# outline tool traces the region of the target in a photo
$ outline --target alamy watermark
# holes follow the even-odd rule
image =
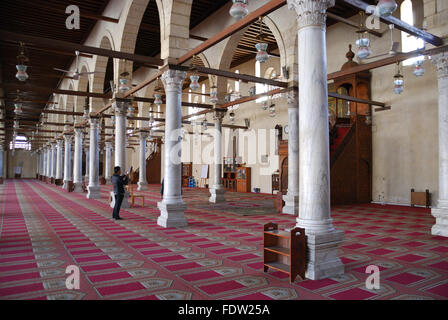
[[[372,289],[379,290],[380,288],[380,270],[378,266],[374,265],[368,265],[366,269],[365,273],[371,274],[366,278],[365,285],[367,289],[372,290]]]
[[[69,265],[66,269],[65,273],[69,275],[66,280],[66,288],[69,290],[79,290],[80,288],[80,271],[78,266],[73,265]]]
[[[72,30],[72,29],[79,30],[80,28],[80,10],[78,6],[76,5],[70,5],[66,7],[65,13],[69,15],[66,20],[65,24],[67,29]]]

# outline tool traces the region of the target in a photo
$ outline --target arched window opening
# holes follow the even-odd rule
[[[422,39],[412,36],[407,33],[402,31],[401,33],[402,41],[402,52],[408,52],[423,48],[424,46],[424,42]],[[401,5],[400,9],[401,19],[402,20],[410,25],[414,26],[414,19],[413,4],[411,0],[405,0]],[[404,66],[412,65],[416,61],[423,59],[423,55],[405,60],[403,63]]]
[[[14,145],[13,146],[13,141],[10,142],[10,150],[17,149],[27,150],[31,150],[31,144],[25,136],[22,136],[20,135],[16,137]]]

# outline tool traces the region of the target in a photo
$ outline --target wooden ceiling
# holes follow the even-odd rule
[[[0,29],[7,31],[34,36],[67,41],[82,44],[88,36],[97,21],[94,17],[85,18],[84,12],[93,15],[101,15],[110,0],[2,0],[0,14]],[[28,73],[30,77],[26,83],[43,87],[56,88],[65,76],[52,68],[68,69],[74,60],[74,53],[61,52],[38,49],[28,42],[26,48],[26,54],[29,58],[29,66]],[[151,0],[146,8],[138,35],[135,53],[152,57],[159,55],[160,51],[160,27],[158,11],[155,0]],[[0,81],[7,83],[20,83],[15,77],[16,71],[15,67],[19,48],[17,42],[13,39],[0,39]],[[29,92],[20,92],[19,97],[24,100],[31,101],[23,104],[30,111],[25,111],[18,118],[21,122],[21,127],[31,127],[38,121],[40,113],[52,96],[47,93]],[[232,66],[236,66],[255,57],[256,51],[254,47],[259,28],[259,22],[255,22],[243,36],[233,57]],[[229,0],[193,0],[190,24],[191,29],[213,13],[229,3]],[[14,99],[18,96],[17,92],[4,90],[3,95],[6,107],[5,118],[11,121],[5,123],[8,132],[12,134],[12,121],[15,117],[14,111]],[[78,5],[81,12],[80,30],[68,30],[65,26],[67,15],[64,10],[70,5]],[[356,10],[344,4],[337,2],[336,6],[328,10],[342,17],[347,18],[356,14]],[[268,52],[276,52],[277,45],[271,31],[263,23],[263,32],[268,35],[267,40],[269,44]],[[109,82],[113,78],[112,59],[109,60],[104,86],[107,91]],[[331,25],[335,23],[332,19],[328,19],[327,25]],[[373,4],[376,0],[370,0],[365,2]]]
[[[0,14],[0,29],[17,33],[53,39],[69,41],[75,43],[83,43],[96,23],[95,19],[81,17],[79,30],[74,29],[70,30],[66,28],[65,21],[68,16],[65,12],[66,7],[70,5],[79,5],[80,11],[101,15],[109,0],[15,0],[2,0]],[[25,44],[26,55],[29,59],[28,68],[29,79],[25,83],[33,85],[56,88],[65,75],[52,69],[55,67],[68,70],[74,58],[74,54],[63,53],[54,51],[38,49],[31,44]],[[19,48],[15,39],[2,39],[0,41],[0,54],[1,82],[19,84],[19,80],[15,79],[17,59]],[[45,106],[51,95],[34,92],[22,92],[18,95],[22,100],[33,101],[24,103],[24,112],[16,118],[21,121],[21,127],[32,126],[39,118],[40,112]],[[6,108],[5,119],[14,119],[14,100],[17,96],[17,92],[4,90],[5,104]],[[11,134],[12,122],[6,122],[7,132]]]

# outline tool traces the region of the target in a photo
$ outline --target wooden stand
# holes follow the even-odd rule
[[[134,190],[132,186],[130,185],[126,187],[129,192],[130,204],[131,209],[133,207],[135,202],[135,198],[141,198],[142,202],[142,207],[144,207],[144,195],[138,195],[134,194]]]
[[[431,205],[431,194],[427,188],[425,192],[415,192],[415,190],[413,189],[411,189],[411,206],[414,207],[415,205],[419,205],[424,206],[428,209]]]
[[[182,163],[182,187],[188,187],[188,183],[189,179],[192,175],[192,163]]]
[[[263,252],[263,262],[264,272],[267,272],[269,268],[288,274],[290,277],[290,282],[293,283],[297,275],[299,275],[303,281],[305,279],[306,263],[306,242],[305,229],[296,227],[288,232],[278,230],[278,225],[273,223],[264,224],[263,243],[264,247]]]

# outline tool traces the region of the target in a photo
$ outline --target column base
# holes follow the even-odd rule
[[[157,224],[162,227],[167,228],[184,227],[188,225],[188,223],[185,217],[184,213],[187,207],[186,203],[183,202],[171,204],[166,203],[162,201],[163,202],[158,202],[158,207],[161,213],[157,220]]]
[[[298,216],[299,210],[299,196],[297,195],[290,195],[288,194],[283,196],[283,200],[285,201],[285,204],[282,210],[282,213],[287,214],[293,215],[294,216]]]
[[[129,198],[129,194],[130,195],[128,191],[125,191],[124,197],[120,208],[130,208]],[[115,195],[113,191],[111,191],[110,194],[110,200],[111,198],[110,207],[113,208],[114,208],[115,204]]]
[[[305,276],[309,279],[316,280],[328,278],[344,274],[344,265],[338,256],[338,247],[342,244],[344,236],[344,230],[335,230],[330,232],[317,234],[307,234],[307,268]]]
[[[210,195],[209,202],[214,203],[219,203],[226,202],[225,195],[225,189],[216,189],[215,188],[208,190],[210,191]]]
[[[83,183],[81,182],[76,182],[78,183],[74,183],[74,192],[79,193],[83,193],[84,191],[83,187]]]
[[[71,188],[73,185],[72,180],[65,180],[64,179],[62,188],[64,189],[68,192],[70,192]]]
[[[50,183],[53,184],[55,183],[55,178],[51,177],[53,178],[50,178]]]
[[[432,208],[431,213],[431,215],[435,217],[436,219],[436,223],[432,226],[431,230],[431,234],[433,235],[437,235],[445,237],[448,237],[448,208],[440,207],[436,208]]]
[[[146,182],[138,182],[138,186],[137,190],[140,191],[147,191],[148,189],[148,183]]]
[[[63,179],[55,179],[55,185],[60,186],[64,185],[63,184]]]
[[[87,189],[88,192],[86,196],[87,199],[100,199],[101,197],[100,190],[100,186],[88,186]]]

